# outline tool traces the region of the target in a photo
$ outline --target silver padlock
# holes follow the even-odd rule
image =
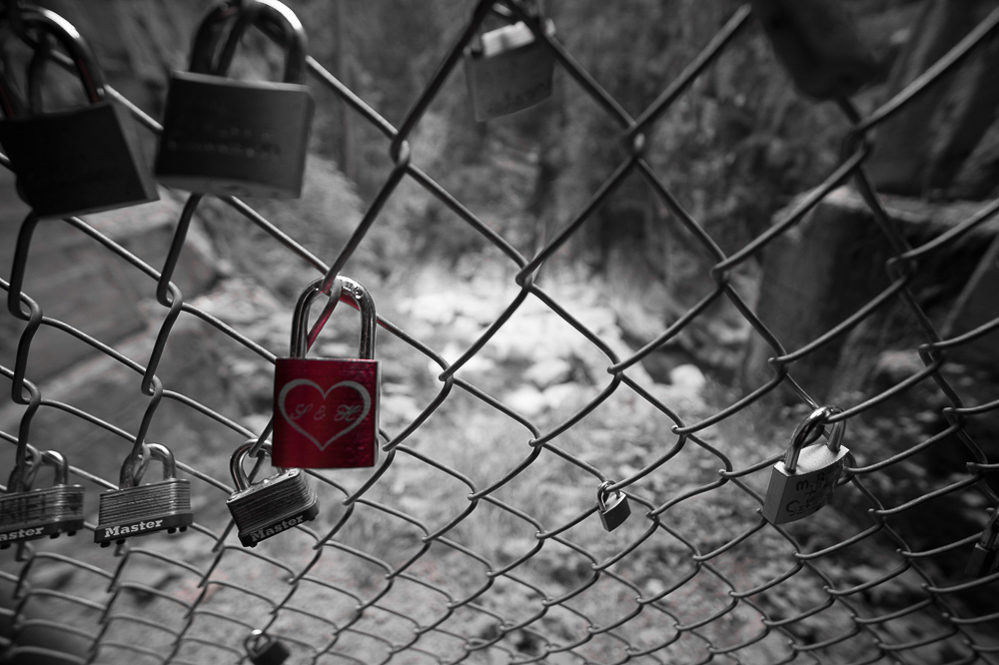
[[[776,462],[772,468],[762,512],[765,519],[775,524],[782,524],[803,518],[819,510],[828,502],[843,473],[849,451],[842,443],[846,423],[839,421],[834,424],[828,442],[810,443],[822,435],[825,425],[829,418],[842,411],[834,407],[825,406],[814,410],[794,431],[791,442],[784,459]]]
[[[261,630],[257,629],[251,632],[244,642],[248,657],[253,665],[282,665],[290,655],[288,648],[280,641]]]
[[[975,544],[966,566],[966,574],[975,578],[987,575],[999,569],[999,509],[997,509],[983,532],[979,541]]]
[[[543,40],[538,40],[530,26],[521,21],[487,32],[476,38],[465,52],[465,74],[476,121],[482,121],[516,112],[537,104],[551,95],[555,59],[550,45]],[[534,24],[548,36],[554,35],[554,24],[549,20],[533,16]]]
[[[603,527],[608,531],[612,531],[622,525],[632,513],[625,493],[621,491],[610,492],[608,488],[613,484],[609,481],[605,481],[598,489],[597,498],[598,510]]]
[[[27,467],[23,464],[16,464],[8,483],[8,490],[0,496],[0,549],[5,549],[11,544],[48,536],[54,538],[61,534],[74,535],[84,524],[83,507],[85,490],[81,484],[68,485],[68,462],[57,450],[40,452],[30,447],[31,462]],[[49,487],[32,489],[38,470],[43,465],[54,468],[53,484]]]
[[[172,533],[178,530],[183,531],[194,522],[190,499],[190,481],[176,478],[176,463],[173,453],[164,444],[148,443],[143,446],[144,453],[139,456],[128,456],[121,467],[119,489],[103,492],[99,499],[99,522],[94,535],[95,542],[105,547],[114,542],[122,543],[126,538],[144,535],[163,530]],[[162,481],[140,484],[149,460],[158,459],[164,468]]]
[[[314,519],[318,513],[318,494],[301,469],[279,470],[279,473],[251,484],[243,468],[244,459],[255,444],[255,440],[249,440],[236,449],[230,461],[230,470],[236,489],[226,502],[237,528],[239,540],[244,546],[253,547],[258,543],[304,522]],[[262,450],[270,455],[270,444],[263,444]]]

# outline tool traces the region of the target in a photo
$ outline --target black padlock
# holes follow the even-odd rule
[[[603,527],[608,531],[612,531],[622,525],[632,513],[625,493],[620,491],[611,492],[607,489],[612,485],[611,481],[605,481],[598,489],[597,499],[598,503],[598,510]]]
[[[482,121],[520,111],[541,102],[552,94],[555,57],[550,46],[544,40],[539,40],[527,23],[520,21],[487,32],[476,37],[465,53],[465,75],[476,121]],[[549,36],[554,35],[554,24],[549,20],[533,15],[532,20],[536,29]]]
[[[166,446],[156,443],[148,443],[142,448],[148,452],[139,457],[133,456],[126,457],[121,469],[119,489],[106,491],[100,495],[98,524],[94,533],[94,541],[105,547],[116,541],[120,544],[124,539],[165,530],[169,533],[186,530],[193,522],[190,497],[190,480],[176,478],[176,463],[172,452]],[[151,458],[159,459],[163,468],[162,481],[142,483],[145,467]]]
[[[4,549],[15,543],[47,536],[54,538],[62,534],[72,535],[84,526],[83,504],[84,500],[84,489],[82,485],[68,483],[68,464],[64,456],[56,451],[39,452],[29,446],[31,461],[29,465],[18,463],[12,471],[6,492],[0,495],[0,549]],[[51,466],[54,470],[53,484],[49,487],[33,488],[38,470],[42,465]]]
[[[18,193],[38,217],[62,217],[128,206],[158,200],[158,192],[135,138],[133,120],[124,108],[106,96],[102,74],[90,49],[73,26],[58,15],[46,9],[32,7],[20,9],[20,19],[27,30],[34,32],[37,43],[47,43],[52,36],[70,57],[86,94],[88,105],[52,112],[41,110],[40,80],[44,71],[45,57],[36,57],[28,67],[27,83],[31,104],[18,100],[12,81],[4,79],[4,118],[0,123],[0,142],[16,175]]]
[[[292,11],[276,0],[247,0],[234,7],[226,2],[203,19],[193,46],[189,72],[175,72],[171,75],[155,169],[159,181],[168,186],[200,193],[293,199],[301,194],[314,101],[307,86],[303,84],[306,67],[306,40],[304,28]],[[278,37],[286,53],[284,82],[235,80],[226,75],[233,50],[246,29],[253,24]]]
[[[244,642],[248,657],[253,665],[281,665],[290,657],[290,651],[282,642],[260,630],[256,629],[251,632]]]
[[[261,541],[315,518],[318,513],[318,494],[301,469],[279,469],[279,473],[251,483],[243,467],[244,458],[256,444],[256,440],[248,440],[236,449],[230,461],[230,470],[236,489],[226,502],[237,528],[240,541],[244,546],[253,547]],[[265,443],[261,449],[269,455],[272,447]]]
[[[975,544],[966,566],[966,574],[975,578],[990,574],[999,569],[999,509],[997,509],[984,531],[979,541]]]

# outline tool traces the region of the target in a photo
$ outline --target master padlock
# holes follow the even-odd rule
[[[621,491],[610,492],[608,488],[613,484],[609,481],[605,481],[598,489],[597,498],[599,515],[604,529],[608,531],[612,531],[622,525],[632,513],[625,493]]]
[[[155,170],[161,184],[193,192],[255,197],[294,198],[301,194],[314,101],[307,86],[303,84],[306,68],[306,39],[303,26],[293,12],[277,0],[245,0],[236,6],[224,2],[204,18],[192,49],[189,72],[174,72],[170,80]],[[285,51],[284,82],[235,80],[226,76],[235,46],[251,24],[278,38]]]
[[[290,655],[290,651],[283,643],[259,629],[254,629],[244,642],[244,645],[252,665],[282,665]]]
[[[784,458],[773,465],[762,511],[764,518],[775,524],[782,524],[803,518],[819,510],[828,502],[843,472],[849,450],[841,444],[846,425],[841,420],[833,424],[829,442],[811,443],[822,435],[825,424],[829,418],[840,412],[838,408],[825,406],[814,410],[794,431],[791,443]]]
[[[230,470],[236,489],[226,502],[237,528],[240,541],[244,546],[254,547],[259,542],[304,522],[314,519],[318,513],[318,497],[315,489],[301,469],[279,469],[279,473],[251,484],[243,467],[244,459],[256,443],[252,438],[237,448],[230,460]],[[271,446],[264,443],[261,449],[266,453],[271,453]]]
[[[555,58],[550,46],[545,40],[539,40],[527,23],[519,21],[477,36],[465,52],[465,74],[476,121],[482,121],[516,112],[537,104],[551,95]],[[549,36],[554,35],[554,24],[549,20],[533,15],[531,19],[534,28]]]
[[[318,280],[303,292],[296,305],[292,328],[291,357],[277,359],[275,370],[273,436],[273,459],[275,466],[289,468],[352,468],[374,466],[377,458],[379,383],[379,367],[375,358],[376,308],[366,289],[354,280],[340,276],[338,280],[342,286],[341,298],[349,298],[360,312],[361,326],[358,358],[305,358],[308,311],[313,301],[321,294]]]
[[[160,443],[148,443],[143,446],[143,454],[137,457],[131,455],[125,459],[120,472],[119,489],[102,492],[99,498],[99,519],[94,535],[95,542],[105,547],[116,541],[121,544],[126,538],[144,535],[163,530],[172,533],[178,530],[183,531],[194,522],[190,499],[190,480],[176,478],[176,464],[174,456],[170,449]],[[141,482],[150,459],[158,459],[163,469],[162,480],[150,483]]]
[[[123,207],[157,200],[158,194],[154,182],[136,141],[133,120],[125,109],[106,96],[103,75],[90,48],[73,26],[58,15],[46,9],[27,7],[20,10],[20,19],[27,30],[33,31],[37,41],[36,54],[28,65],[26,77],[28,104],[20,98],[11,79],[4,77],[0,84],[4,118],[0,123],[0,142],[16,176],[18,194],[38,217],[63,217]],[[70,57],[87,98],[87,105],[56,111],[42,110],[42,79],[48,57],[41,49],[47,49],[52,37]]]
[[[68,483],[68,462],[57,450],[40,452],[30,447],[31,464],[18,463],[12,472],[6,493],[0,494],[0,549],[4,549],[15,543],[49,536],[54,538],[61,534],[72,535],[84,526],[83,504],[84,500],[84,489],[82,485]],[[40,466],[51,466],[54,471],[52,484],[48,487],[33,488]]]

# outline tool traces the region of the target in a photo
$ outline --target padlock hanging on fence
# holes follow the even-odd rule
[[[5,74],[0,77],[0,103],[5,117],[0,123],[0,142],[16,176],[18,194],[38,217],[63,217],[129,206],[154,201],[159,198],[152,176],[136,140],[134,122],[126,110],[106,95],[102,73],[92,52],[78,31],[62,17],[46,9],[29,7],[18,10],[23,29],[32,37],[35,55],[26,67],[27,100],[20,98],[14,81]],[[43,80],[52,39],[66,52],[85,93],[88,104],[56,111],[42,109]]]
[[[155,164],[155,172],[161,184],[193,192],[254,197],[295,198],[301,195],[314,101],[308,87],[303,84],[306,68],[306,38],[303,26],[293,12],[277,0],[245,0],[239,4],[222,3],[205,16],[195,38],[188,72],[175,72],[171,75],[163,118],[163,128]],[[286,55],[283,82],[237,80],[226,76],[236,47],[249,26],[256,26],[278,41]]]
[[[276,360],[274,388],[273,459],[275,466],[289,468],[345,468],[370,467],[376,463],[378,447],[379,365],[374,358],[376,329],[375,305],[367,290],[354,280],[341,276],[342,294],[353,301],[360,313],[361,323],[358,358],[306,358],[308,315],[311,304],[321,294],[319,281],[307,287],[297,302],[292,325],[291,357]]]
[[[631,513],[630,506],[626,494],[619,490],[611,492],[609,488],[613,484],[609,481],[604,481],[598,489],[597,496],[598,511],[601,522],[605,530],[612,531],[619,527],[627,520]]]
[[[554,35],[554,24],[535,9],[530,16],[531,25],[524,21],[518,21],[476,36],[464,54],[465,75],[476,121],[482,121],[516,112],[537,104],[552,95],[555,57],[550,45],[544,39],[539,39],[532,28],[548,36]]]
[[[844,471],[849,450],[841,444],[846,426],[842,420],[832,425],[832,431],[828,442],[811,443],[821,436],[825,425],[829,418],[840,412],[838,408],[825,406],[814,410],[794,431],[790,445],[784,458],[773,465],[762,511],[764,518],[775,524],[782,524],[803,518],[817,511],[828,503]]]
[[[95,542],[105,547],[114,542],[122,543],[125,539],[165,530],[169,533],[186,530],[193,522],[190,495],[190,480],[176,478],[176,463],[172,451],[164,445],[157,443],[147,443],[142,446],[142,455],[130,455],[125,459],[120,472],[119,489],[102,492],[99,498],[99,517],[94,536]],[[142,483],[147,466],[153,458],[162,464],[163,474],[161,481]]]
[[[968,559],[965,570],[966,574],[974,578],[985,576],[999,570],[999,508],[997,508],[984,530],[978,542],[976,542]]]
[[[255,665],[282,665],[291,655],[289,649],[279,640],[259,629],[255,629],[244,641],[244,646],[251,663]]]
[[[245,458],[256,443],[252,438],[237,448],[230,459],[230,472],[237,490],[228,498],[226,503],[237,529],[240,542],[245,546],[253,547],[261,541],[315,518],[318,513],[318,496],[315,489],[301,469],[279,469],[278,473],[252,483],[243,468]],[[266,454],[271,454],[271,446],[263,443],[260,448]]]
[[[68,462],[62,454],[52,450],[40,452],[29,446],[26,450],[30,456],[30,461],[20,459],[16,462],[7,485],[7,491],[0,495],[0,549],[5,549],[12,544],[48,536],[54,538],[62,534],[73,535],[84,526],[84,487],[78,484],[68,484]],[[33,488],[41,466],[50,466],[53,470],[53,482],[49,487]]]

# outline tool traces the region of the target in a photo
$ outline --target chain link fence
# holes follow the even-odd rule
[[[385,205],[405,187],[420,187],[491,245],[508,278],[505,292],[483,296],[485,312],[473,343],[445,359],[446,328],[430,342],[381,315],[377,356],[406,357],[425,369],[420,385],[401,386],[387,365],[380,459],[374,469],[310,473],[319,487],[321,516],[249,549],[239,545],[223,501],[233,492],[226,454],[211,456],[181,441],[163,441],[176,452],[178,475],[191,481],[196,522],[184,534],[155,535],[103,550],[90,543],[93,520],[80,535],[13,546],[2,554],[6,595],[4,648],[9,662],[248,663],[244,639],[260,629],[288,646],[291,663],[999,663],[999,606],[993,601],[999,573],[967,574],[963,567],[983,535],[997,496],[988,483],[996,467],[973,437],[974,424],[999,409],[994,397],[973,394],[945,368],[947,355],[999,328],[999,317],[969,331],[939,331],[909,287],[926,259],[988,226],[998,206],[993,202],[916,247],[909,243],[864,173],[875,130],[994,37],[999,21],[994,11],[924,74],[868,114],[844,98],[837,103],[848,124],[840,164],[764,232],[727,254],[646,159],[648,132],[755,20],[748,5],[739,9],[653,104],[636,117],[626,112],[563,46],[557,33],[538,33],[550,46],[560,71],[615,123],[627,150],[589,202],[532,255],[526,255],[423,170],[409,141],[447,79],[460,75],[462,54],[488,18],[491,2],[479,2],[409,113],[395,126],[311,57],[311,85],[327,89],[380,134],[392,167],[348,239],[331,260],[320,257],[236,197],[220,200],[243,221],[331,284],[377,225]],[[16,354],[2,369],[19,427],[1,433],[9,460],[19,439],[56,451],[73,445],[71,477],[92,495],[118,487],[114,469],[91,466],[87,448],[113,445],[122,457],[159,423],[185,413],[230,451],[267,430],[217,406],[225,400],[186,394],[159,377],[197,348],[169,346],[179,324],[269,364],[284,353],[200,299],[185,300],[177,283],[192,221],[207,198],[189,197],[165,253],[145,259],[85,219],[22,220],[10,275],[0,283],[8,295],[8,316],[21,322]],[[622,349],[559,283],[547,284],[539,274],[629,177],[642,180],[712,262],[709,289],[697,304],[638,347]],[[923,362],[918,371],[843,404],[827,423],[844,423],[852,455],[832,506],[796,523],[772,526],[760,514],[770,467],[783,456],[800,409],[790,418],[767,417],[776,393],[789,391],[807,411],[821,406],[795,378],[796,365],[890,306],[906,311],[918,339],[909,347]],[[888,288],[800,348],[785,348],[733,277],[847,183],[853,188],[891,248]],[[161,324],[129,349],[109,345],[90,332],[95,321],[57,318],[59,294],[38,298],[24,286],[40,244],[84,236],[156,298],[152,316]],[[732,304],[767,348],[771,376],[706,410],[675,401],[640,370],[642,360],[670,343],[722,301]],[[551,324],[576,335],[607,371],[582,401],[555,413],[527,414],[471,369],[526,312],[541,312]],[[133,376],[134,400],[99,413],[62,398],[63,388],[31,380],[38,340],[50,336],[95,350]],[[877,431],[860,426],[866,417],[898,397],[921,391],[933,393],[941,426],[928,436],[900,434],[897,446],[878,448]],[[939,486],[898,481],[917,476],[923,453],[946,444],[966,469]],[[622,527],[608,533],[600,525],[597,497],[599,488],[626,493],[632,514]],[[951,499],[978,508],[978,527],[955,535],[931,508]],[[84,441],[36,440],[38,420],[51,432],[70,419],[92,432]],[[411,391],[423,400],[416,414],[393,420],[393,390]],[[148,130],[159,132],[158,122],[109,88]],[[759,420],[775,423],[768,435],[751,431]],[[927,532],[914,542],[913,525]]]

